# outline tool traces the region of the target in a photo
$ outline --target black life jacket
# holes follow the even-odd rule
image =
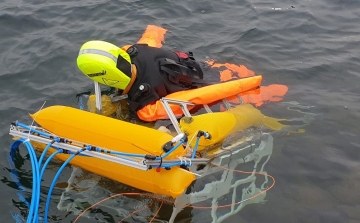
[[[137,71],[137,77],[128,93],[129,110],[135,112],[147,105],[167,95],[175,92],[199,87],[212,84],[203,80],[203,71],[193,57],[192,53],[175,52],[159,48],[150,47],[145,44],[136,44],[127,49],[127,53],[130,55],[132,63],[136,65]]]

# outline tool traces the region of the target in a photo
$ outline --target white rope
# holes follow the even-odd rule
[[[27,141],[31,141],[30,140],[29,138],[31,133],[32,127],[36,119],[39,112],[40,111],[42,110],[46,102],[45,100],[44,102],[38,111],[37,113],[36,111],[36,116],[34,117],[30,126],[30,130],[27,138]]]

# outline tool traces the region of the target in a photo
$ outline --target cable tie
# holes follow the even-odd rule
[[[185,156],[184,159],[184,165],[187,166],[187,161]]]
[[[157,157],[149,154],[147,154],[143,157],[146,159],[151,160],[155,160],[156,158]]]
[[[178,157],[180,161],[180,165],[184,164],[183,163],[182,157]]]
[[[88,148],[83,148],[79,150],[74,154],[77,155],[86,150]]]

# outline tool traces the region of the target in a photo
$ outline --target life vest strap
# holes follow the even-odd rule
[[[164,66],[161,66],[160,69],[161,70],[168,74],[168,76],[169,80],[175,84],[179,84],[184,85],[190,88],[195,87],[207,86],[208,85],[215,84],[215,82],[212,82],[201,79],[196,78],[176,72]]]
[[[133,85],[136,79],[137,75],[137,69],[135,65],[133,64],[131,64],[132,68],[131,71],[132,69],[131,79],[129,83],[122,93],[123,94],[127,94]]]
[[[157,60],[159,61],[160,70],[168,74],[168,79],[172,82],[176,84],[179,84],[184,85],[187,87],[193,87],[204,86],[212,84],[214,84],[214,82],[212,82],[206,81],[202,79],[203,75],[203,74],[200,67],[196,68],[197,67],[190,68],[192,67],[185,66],[167,58],[161,58]],[[179,68],[180,72],[173,69],[169,68],[169,66],[175,66]],[[195,76],[194,74],[191,70],[196,72]],[[194,64],[196,63],[195,61]]]

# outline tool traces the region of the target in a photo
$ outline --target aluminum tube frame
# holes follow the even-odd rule
[[[101,91],[100,84],[98,82],[94,81],[95,94],[96,100],[96,110],[97,114],[101,114],[102,112],[102,106],[101,95]]]
[[[81,154],[87,155],[93,157],[94,157],[112,162],[144,170],[148,170],[149,169],[147,165],[143,163],[143,159],[141,162],[132,161],[127,159],[124,159],[118,156],[112,156],[97,152],[84,150]],[[10,130],[10,135],[39,142],[44,144],[48,144],[52,142],[52,140],[51,139],[47,139],[39,136],[35,136],[28,133],[24,133],[17,130],[11,129]],[[52,145],[55,147],[57,147],[68,150],[75,153],[83,149],[79,147],[63,143],[54,142]]]
[[[123,155],[124,156],[118,155],[109,155],[98,152],[86,150],[80,153],[88,156],[97,158],[124,165],[131,167],[137,168],[143,170],[148,170],[151,166],[163,164],[169,164],[178,162],[182,162],[184,164],[188,163],[189,164],[207,164],[209,161],[209,159],[203,158],[197,158],[193,159],[187,158],[181,159],[157,160],[151,160],[143,159],[139,161],[134,160],[132,161],[130,157]],[[10,129],[10,135],[39,142],[39,143],[48,144],[52,142],[52,140],[40,136],[36,136],[28,133],[22,132],[14,127]],[[52,146],[68,150],[75,153],[83,149],[83,148],[76,146],[58,142],[54,142]]]

